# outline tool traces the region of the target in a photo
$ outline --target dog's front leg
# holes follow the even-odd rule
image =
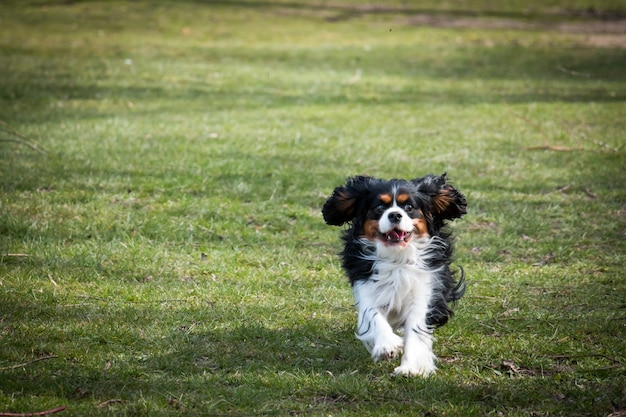
[[[433,337],[432,330],[426,324],[426,316],[422,309],[416,309],[408,318],[404,327],[404,353],[401,361],[401,365],[394,370],[394,375],[413,376],[428,376],[436,371],[435,362],[436,358],[432,350]]]
[[[372,282],[368,281],[356,282],[353,287],[353,294],[358,310],[358,324],[356,337],[361,340],[370,353],[374,361],[389,359],[396,357],[402,352],[403,346],[403,339],[394,333],[392,328],[388,322],[384,312],[376,304],[376,299]]]

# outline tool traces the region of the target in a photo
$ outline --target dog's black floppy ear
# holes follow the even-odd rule
[[[365,196],[368,194],[377,180],[373,178],[365,176],[357,176],[348,179],[345,186],[336,187],[331,196],[324,205],[322,211],[323,217],[327,224],[339,226],[351,221],[358,215],[360,204]]]
[[[467,204],[465,196],[451,185],[447,183],[447,172],[439,176],[430,174],[418,179],[411,181],[417,185],[419,191],[430,196],[432,201],[432,207],[433,215],[441,220],[450,220],[461,217],[466,214]]]

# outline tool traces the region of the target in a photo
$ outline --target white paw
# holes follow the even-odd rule
[[[435,373],[437,367],[433,364],[425,364],[421,365],[417,365],[413,366],[407,365],[402,365],[395,368],[393,375],[396,376],[403,376],[410,377],[417,376],[426,377],[430,375]]]
[[[398,357],[402,353],[403,347],[403,339],[397,335],[393,335],[393,338],[390,338],[382,343],[377,344],[372,350],[371,353],[372,357],[375,361],[392,359]]]

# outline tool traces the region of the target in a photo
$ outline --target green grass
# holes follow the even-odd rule
[[[49,152],[35,152],[4,126],[0,144],[0,412],[28,413],[67,406],[60,415],[242,415],[615,416],[626,413],[626,242],[626,35],[604,29],[626,12],[621,1],[465,2],[380,2],[384,8],[354,1],[131,2],[63,1],[2,2],[0,14],[0,120]],[[355,174],[408,178],[445,171],[468,197],[469,215],[456,223],[458,260],[468,275],[469,288],[452,321],[438,332],[434,350],[441,359],[438,374],[427,379],[392,378],[393,363],[372,363],[354,334],[355,318],[349,286],[338,264],[339,230],[324,225],[319,209],[334,187]]]

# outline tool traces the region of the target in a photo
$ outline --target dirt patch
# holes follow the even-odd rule
[[[543,21],[525,21],[507,18],[495,18],[459,16],[436,14],[420,14],[407,17],[409,25],[443,28],[472,29],[500,30],[543,31],[573,34],[585,36],[579,42],[586,46],[608,48],[615,48],[626,49],[626,17],[615,20],[594,19],[587,20],[547,22]]]
[[[609,21],[605,20],[600,21],[596,20],[592,21],[574,22],[561,23],[556,26],[556,30],[560,32],[582,34],[586,35],[584,44],[591,47],[610,48],[617,48],[626,49],[626,19]]]
[[[581,43],[588,46],[626,49],[626,11],[618,10],[602,10],[591,7],[583,9],[548,9],[537,13],[457,10],[444,11],[414,8],[392,7],[386,7],[378,5],[354,6],[350,7],[327,5],[323,9],[331,15],[326,16],[326,20],[333,22],[362,17],[368,15],[396,15],[404,24],[442,28],[501,30],[542,31],[588,35]]]
[[[626,49],[626,35],[606,35],[594,34],[589,36],[585,40],[585,44],[592,47],[607,48],[617,48]]]
[[[442,28],[500,30],[541,31],[570,34],[580,37],[577,42],[582,46],[626,49],[626,10],[603,10],[592,7],[581,9],[548,8],[534,12],[487,10],[466,10],[462,9],[442,10],[414,7],[386,6],[380,4],[358,5],[341,5],[328,2],[321,4],[310,3],[304,4],[294,3],[270,3],[276,7],[274,12],[283,16],[304,15],[323,19],[328,22],[335,23],[371,16],[390,16],[402,25]]]
[[[553,23],[529,21],[522,21],[513,19],[474,17],[459,17],[448,15],[437,15],[422,14],[413,16],[408,19],[408,24],[436,27],[449,28],[494,29],[533,30],[549,30],[570,33],[603,34],[626,35],[626,19],[614,20],[592,20],[568,22],[557,22]]]

